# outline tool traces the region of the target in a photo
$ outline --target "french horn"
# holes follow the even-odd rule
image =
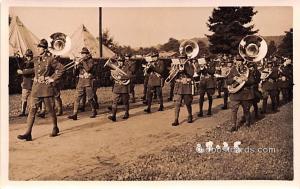
[[[262,37],[254,35],[248,35],[242,39],[239,44],[238,50],[240,55],[244,60],[244,62],[254,62],[256,63],[263,59],[266,56],[268,48],[266,42]],[[239,75],[233,84],[229,85],[228,84],[228,89],[229,93],[234,93],[238,92],[245,84],[247,80],[243,78],[248,78],[249,74],[249,69],[246,65],[246,69],[243,73],[239,73]]]

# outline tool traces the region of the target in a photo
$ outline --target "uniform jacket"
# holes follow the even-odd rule
[[[23,81],[21,85],[23,90],[24,89],[30,90],[32,89],[34,74],[34,63],[32,59],[31,61],[25,60],[23,70],[22,68],[23,73],[22,75],[23,77]]]
[[[75,74],[79,76],[79,79],[77,84],[77,88],[80,87],[90,87],[94,86],[92,84],[93,78],[92,71],[93,73],[94,62],[91,56],[90,56],[85,59],[81,61],[83,62],[79,64],[74,70]]]
[[[283,67],[282,66],[281,71],[279,75],[278,84],[278,88],[287,88],[292,87],[293,83],[293,73],[292,66],[290,65],[288,65]],[[285,77],[285,81],[284,82],[283,77]]]
[[[162,75],[164,71],[164,64],[162,60],[157,60],[159,61],[154,62],[154,66],[151,66],[148,70],[149,76],[148,85],[149,87],[153,87],[162,86],[163,81],[161,80],[163,80]]]
[[[279,72],[277,67],[273,67],[272,70],[272,71],[269,77],[264,81],[262,81],[262,89],[265,91],[277,90],[278,89],[277,82],[277,81],[279,77]]]
[[[178,95],[185,94],[192,94],[192,89],[193,85],[192,84],[193,80],[194,68],[192,64],[190,63],[186,63],[184,67],[184,70],[178,73],[178,74],[174,79],[175,83],[174,88],[174,94],[180,94]]]
[[[216,81],[214,77],[215,71],[215,67],[214,65],[210,65],[201,70],[198,70],[198,74],[200,77],[200,81],[199,88],[202,89],[212,89],[216,87]]]
[[[253,89],[255,82],[254,74],[252,70],[249,70],[249,74],[248,79],[244,85],[238,92],[230,94],[230,99],[233,101],[253,100],[254,98],[254,89]],[[235,76],[239,76],[239,73],[236,66],[233,66],[230,72],[226,81],[227,84],[230,85],[234,83],[236,81],[233,79]]]
[[[120,84],[119,83],[115,81],[114,83],[113,92],[116,94],[126,94],[130,92],[130,82],[128,85],[124,85]],[[118,67],[122,70],[127,74],[127,76],[123,76],[122,75],[121,80],[131,79],[132,77],[131,73],[132,73],[130,69],[130,66],[131,65],[123,63],[125,64],[121,67]]]
[[[63,65],[56,60],[51,54],[44,54],[44,55],[34,58],[33,63],[34,61],[34,74],[35,72],[34,82],[32,88],[32,97],[50,97],[54,95],[53,86],[53,84],[46,84],[45,82],[45,78],[50,77],[55,81],[59,80],[63,73]]]

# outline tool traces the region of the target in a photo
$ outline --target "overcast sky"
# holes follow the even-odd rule
[[[213,7],[193,7],[191,8],[103,8],[103,29],[108,29],[115,40],[121,45],[129,45],[132,47],[145,47],[165,43],[171,37],[178,39],[186,39],[196,37],[204,37],[205,34],[210,34],[206,25],[208,19],[212,12]],[[71,35],[81,24],[85,24],[94,36],[98,36],[98,22],[99,24],[98,8],[41,8],[15,7],[10,9],[10,15],[19,16],[22,22],[39,38],[46,38],[51,34],[59,31]],[[284,31],[289,30],[293,24],[293,13],[291,7],[254,7],[258,12],[253,18],[253,23],[256,29],[260,29],[259,34],[264,36],[275,35],[284,35]]]

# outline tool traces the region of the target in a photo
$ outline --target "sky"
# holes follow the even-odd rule
[[[102,10],[102,25],[103,29],[108,29],[111,35],[120,45],[129,45],[132,47],[146,47],[166,43],[170,37],[178,39],[188,39],[196,37],[205,37],[205,34],[210,34],[206,24],[208,19],[212,12],[213,7],[192,7],[156,8],[158,7],[150,8],[146,7],[140,8],[114,8],[104,7]],[[98,26],[99,22],[99,15],[98,8],[57,8],[45,7],[41,8],[33,7],[13,7],[9,9],[11,15],[18,16],[25,25],[39,38],[46,38],[55,32],[63,32],[70,35],[82,25],[83,23],[94,36],[98,36],[99,32]],[[258,12],[253,18],[252,24],[256,25],[254,29],[259,29],[259,35],[266,36],[271,36],[284,35],[284,31],[289,30],[293,24],[293,14],[292,7],[254,7]]]

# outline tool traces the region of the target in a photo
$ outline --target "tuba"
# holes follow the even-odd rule
[[[266,42],[262,37],[254,35],[248,35],[241,40],[238,48],[240,56],[244,59],[244,62],[256,62],[256,63],[260,61],[266,56],[268,48]],[[246,69],[243,73],[239,73],[238,79],[232,84],[228,85],[228,89],[229,93],[235,93],[239,91],[245,84],[246,80],[241,78],[248,78],[249,74],[249,69],[247,66]],[[239,70],[238,67],[237,70]]]
[[[184,67],[185,63],[191,59],[195,58],[198,55],[199,51],[199,47],[197,43],[195,41],[191,40],[185,40],[180,44],[179,51],[181,55],[185,55],[187,56],[187,60],[181,63],[178,59],[172,59],[172,66],[168,77],[166,78],[165,83],[168,84],[174,79],[179,72],[180,71],[184,70]],[[195,64],[193,63],[194,68],[195,72],[194,73],[194,77],[197,77],[196,68]]]
[[[108,67],[107,66],[111,68],[112,69],[111,71],[111,75],[115,81],[117,83],[123,85],[128,85],[130,83],[130,79],[124,79],[126,80],[119,79],[123,76],[128,76],[127,74],[113,63],[111,59],[108,59],[104,65],[104,67]]]
[[[48,41],[49,51],[53,54],[59,56],[67,53],[71,48],[71,41],[70,37],[65,34],[60,32],[56,32],[51,35],[50,36],[47,40]]]

